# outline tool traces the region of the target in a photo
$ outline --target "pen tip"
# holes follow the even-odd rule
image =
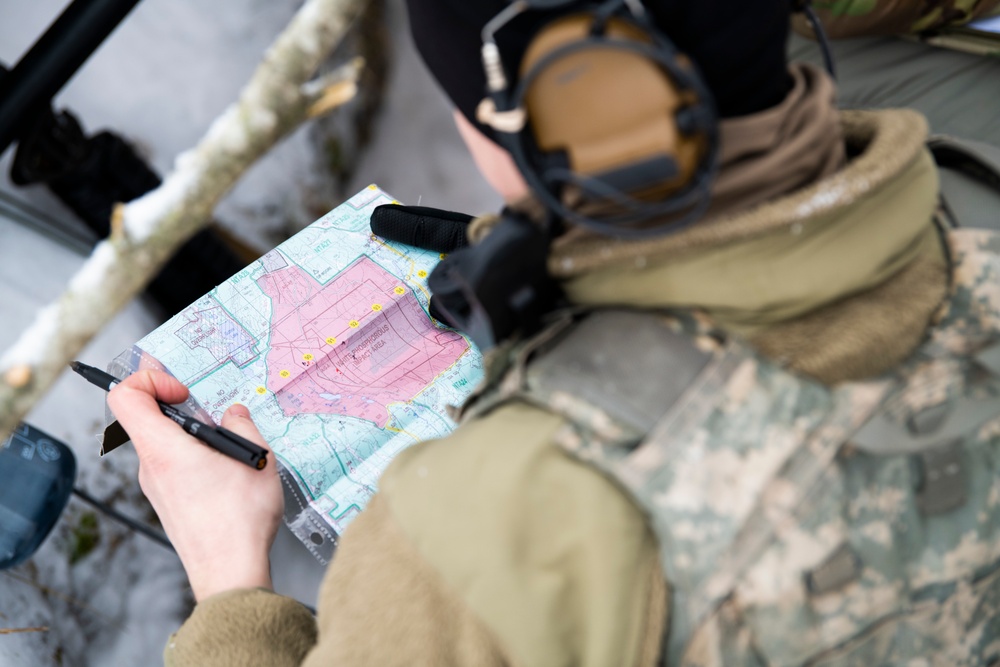
[[[73,371],[79,371],[80,367],[80,362],[78,361],[70,361],[69,365]]]

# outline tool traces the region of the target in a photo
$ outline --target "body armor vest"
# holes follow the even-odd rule
[[[527,400],[567,419],[556,441],[574,456],[601,470],[619,485],[644,512],[659,541],[661,562],[670,589],[670,611],[664,651],[668,665],[775,665],[994,664],[1000,655],[1000,234],[984,229],[948,232],[953,288],[924,344],[900,368],[870,380],[826,386],[759,355],[744,342],[717,331],[696,313],[605,310],[569,314],[530,341],[500,350],[487,361],[487,381],[463,408],[464,419],[511,400]]]

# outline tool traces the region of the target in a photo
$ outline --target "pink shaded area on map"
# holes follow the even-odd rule
[[[322,286],[296,265],[266,274],[257,280],[259,286],[272,300],[271,340],[267,361],[267,388],[273,391],[285,415],[308,413],[342,414],[368,420],[383,428],[388,421],[388,404],[409,401],[462,356],[469,343],[455,332],[438,329],[432,323],[409,288],[369,258],[361,257],[328,283]]]

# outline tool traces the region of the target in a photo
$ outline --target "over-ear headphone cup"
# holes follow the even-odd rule
[[[674,57],[672,73],[651,56],[655,47],[652,37],[638,26],[618,18],[609,18],[599,38],[594,38],[594,16],[579,13],[555,20],[536,36],[521,62],[521,78],[525,82],[524,99],[530,125],[531,146],[542,154],[559,152],[567,158],[569,168],[560,172],[590,177],[631,196],[656,201],[684,191],[697,179],[710,142],[697,110],[705,108],[694,89],[678,86],[673,75],[688,65],[684,57]],[[534,165],[542,175],[549,171],[546,159],[534,160]]]
[[[640,0],[605,0],[599,3],[582,3],[578,12],[560,14],[535,31],[513,74],[509,70],[494,36],[523,11],[541,8],[530,0],[509,5],[484,28],[482,52],[488,95],[477,108],[477,119],[493,128],[501,145],[508,150],[531,191],[554,221],[577,225],[602,235],[639,239],[670,233],[694,223],[708,211],[712,183],[718,167],[718,124],[713,96],[694,63],[638,7]]]

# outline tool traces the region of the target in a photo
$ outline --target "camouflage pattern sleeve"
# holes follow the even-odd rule
[[[960,24],[1000,12],[1000,0],[814,0],[813,6],[830,38],[835,39],[861,36],[917,33]],[[793,24],[798,33],[811,37],[813,33],[800,14],[796,14]]]

